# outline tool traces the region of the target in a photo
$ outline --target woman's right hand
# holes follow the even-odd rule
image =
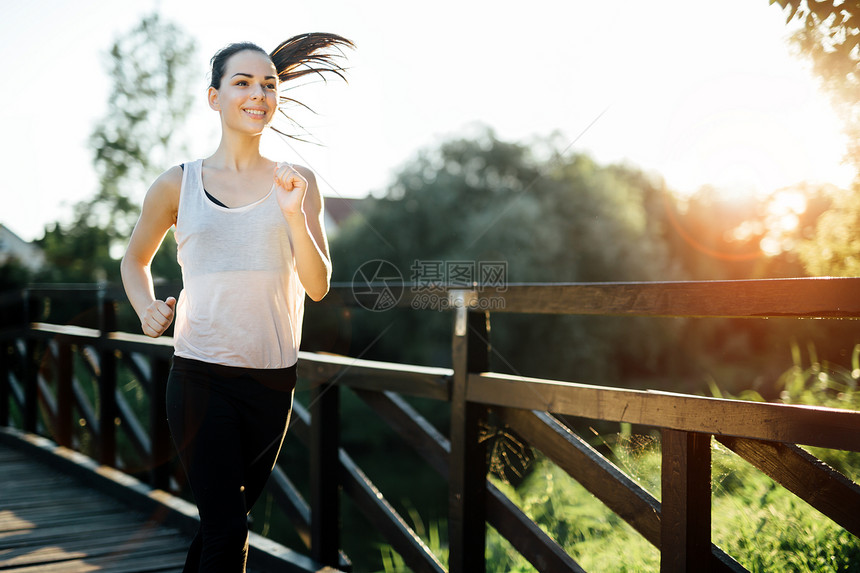
[[[175,297],[168,297],[166,301],[154,300],[145,310],[141,320],[141,326],[144,333],[148,336],[155,338],[160,337],[170,325],[173,320],[176,301]]]

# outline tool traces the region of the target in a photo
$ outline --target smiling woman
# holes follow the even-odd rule
[[[265,157],[260,153],[260,140],[282,103],[296,101],[279,93],[285,83],[309,73],[343,75],[329,49],[353,44],[334,34],[304,34],[283,42],[270,54],[252,43],[229,44],[211,59],[211,80],[207,93],[208,106],[220,115],[221,139],[217,149],[208,157],[173,167],[161,175],[149,190],[121,266],[124,286],[145,334],[156,338],[164,333],[176,316],[173,365],[167,383],[167,411],[170,430],[200,512],[201,527],[189,550],[184,572],[219,571],[238,573],[245,570],[248,542],[247,514],[257,500],[276,461],[290,418],[306,293],[315,302],[327,294],[331,272],[328,244],[323,224],[323,201],[311,170]],[[174,225],[178,259],[182,268],[183,289],[178,298],[155,299],[149,265],[168,229]]]

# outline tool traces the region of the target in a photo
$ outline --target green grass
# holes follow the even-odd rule
[[[799,498],[756,470],[717,443],[712,450],[713,466],[712,540],[752,572],[777,571],[804,571],[843,572],[860,571],[860,540],[823,515]]]

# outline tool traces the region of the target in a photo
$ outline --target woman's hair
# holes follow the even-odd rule
[[[286,82],[311,74],[318,74],[324,81],[328,72],[346,81],[344,74],[345,70],[338,62],[338,58],[344,57],[342,47],[355,48],[353,42],[339,35],[327,33],[307,33],[295,36],[283,42],[269,53],[256,44],[249,42],[232,43],[219,50],[211,59],[211,77],[210,86],[219,89],[228,59],[236,53],[248,50],[260,52],[270,58],[276,69],[281,89],[286,92],[289,88],[282,88]],[[279,96],[279,110],[291,123],[298,125],[284,110],[286,104],[297,104],[308,109],[306,105],[293,98],[287,96],[282,92]],[[277,132],[290,137],[295,137],[272,127]]]
[[[232,56],[239,52],[248,50],[259,52],[267,56],[269,55],[263,48],[251,42],[241,42],[237,43],[232,43],[219,50],[210,60],[211,70],[210,88],[220,89],[221,81],[225,71],[227,61]]]

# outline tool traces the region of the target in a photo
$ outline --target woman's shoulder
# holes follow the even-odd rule
[[[147,193],[147,199],[152,199],[157,201],[162,204],[166,203],[170,205],[178,205],[179,198],[183,175],[183,168],[180,164],[171,167],[158,176],[150,187]]]
[[[158,176],[154,184],[166,187],[175,187],[177,190],[181,186],[183,174],[185,168],[185,164],[178,165],[175,165],[171,167]]]

